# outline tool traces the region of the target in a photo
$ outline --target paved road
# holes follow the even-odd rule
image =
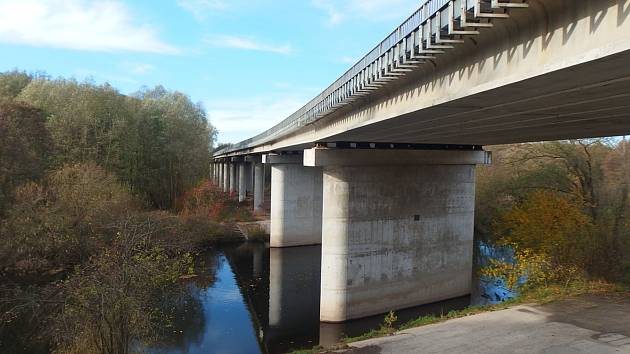
[[[584,353],[604,354],[613,353],[630,353],[630,296],[586,296],[575,299],[539,306],[524,305],[500,311],[486,313],[448,321],[443,323],[403,331],[393,336],[354,343],[349,353],[363,353],[367,354],[386,353],[449,353],[476,353],[483,354],[532,353],[561,354]]]

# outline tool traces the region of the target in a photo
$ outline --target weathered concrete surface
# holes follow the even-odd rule
[[[238,168],[237,163],[233,162],[229,164],[230,171],[229,172],[229,192],[234,193],[232,192],[237,192],[238,184]]]
[[[263,211],[264,207],[264,195],[265,175],[264,164],[256,162],[254,165],[254,212],[259,213]]]
[[[243,162],[241,162],[238,166],[239,170],[238,189],[238,202],[242,202],[246,199],[247,195],[247,179],[248,171],[247,173],[248,168],[247,163]]]
[[[297,159],[299,164],[291,163],[295,160],[293,157],[286,163],[280,163],[272,164],[271,195],[271,222],[270,243],[271,247],[288,247],[321,244],[322,236],[322,168],[304,167],[301,163],[301,157]]]
[[[325,166],[323,179],[322,278],[320,320],[327,322],[338,322],[467,295],[471,293],[475,183],[475,165],[402,165],[385,166]],[[371,151],[357,151],[357,154],[369,154]]]
[[[222,181],[223,191],[225,192],[229,192],[229,185],[230,177],[229,175],[230,171],[230,167],[228,163],[223,161],[222,166]]]
[[[541,306],[519,306],[505,310],[486,313],[403,331],[394,336],[369,340],[351,344],[352,349],[347,353],[446,353],[450,354],[461,353],[497,354],[512,353],[544,353],[551,354],[590,353],[597,354],[620,353],[630,353],[630,297],[612,296],[588,296]]]

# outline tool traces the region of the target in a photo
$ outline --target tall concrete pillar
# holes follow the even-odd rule
[[[325,322],[340,322],[471,294],[472,278],[475,179],[475,164],[489,163],[489,154],[483,151],[355,150],[312,149],[305,151],[304,165],[323,167],[323,222],[321,296],[320,319]]]
[[[254,165],[251,161],[247,160],[246,161],[246,169],[245,167],[246,173],[246,194],[250,197],[253,193],[253,189],[254,185],[253,176],[254,170],[253,172]]]
[[[218,165],[218,172],[217,181],[217,185],[222,188],[223,187],[224,169],[223,171],[224,164],[221,162],[219,162]]]
[[[237,190],[238,177],[237,176],[238,171],[237,164],[237,163],[233,161],[229,163],[230,172],[229,173],[229,192],[234,194]]]
[[[245,162],[239,162],[238,166],[239,170],[238,191],[238,201],[241,202],[245,201],[247,194],[247,163]]]
[[[264,164],[262,164],[262,157],[253,155],[246,157],[246,161],[250,163],[251,170],[249,171],[251,179],[248,192],[249,193],[253,194],[254,204],[253,208],[254,212],[263,212],[264,192]]]
[[[272,175],[271,180],[271,194],[270,243],[271,247],[286,247],[321,244],[322,186],[322,168],[303,167],[303,157],[299,155],[267,155],[263,158],[265,163],[271,164]]]
[[[264,165],[261,163],[255,163],[254,166],[254,212],[263,212],[264,206],[264,196],[265,174]]]
[[[227,193],[228,191],[229,193],[230,168],[229,163],[225,162],[222,163],[223,175],[223,191]]]

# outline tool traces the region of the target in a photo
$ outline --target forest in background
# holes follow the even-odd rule
[[[234,215],[246,215],[232,198],[208,182],[211,157],[216,131],[209,122],[202,106],[192,102],[187,95],[160,87],[144,88],[132,95],[123,95],[111,86],[12,71],[0,74],[0,352],[23,353],[129,353],[134,346],[153,343],[169,330],[172,318],[164,309],[175,309],[191,296],[181,280],[193,276],[195,252],[228,232],[220,222]]]
[[[628,198],[630,190],[630,143],[623,138],[607,138],[534,143],[489,147],[493,152],[493,165],[478,168],[475,231],[478,240],[493,245],[506,246],[514,250],[517,263],[495,261],[481,272],[487,275],[504,277],[512,288],[524,276],[529,277],[526,287],[533,288],[557,284],[568,284],[596,279],[610,282],[630,284],[630,207]]]

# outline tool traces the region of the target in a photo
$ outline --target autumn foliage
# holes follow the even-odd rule
[[[208,220],[217,222],[232,221],[248,221],[252,219],[252,215],[247,204],[241,204],[237,202],[234,195],[223,191],[221,187],[209,180],[204,180],[194,188],[188,191],[177,203],[181,215],[186,216],[199,216],[206,217]]]
[[[630,282],[630,225],[629,220],[630,146],[623,140],[592,139],[588,140],[565,141],[493,147],[495,165],[479,169],[477,192],[476,236],[483,241],[512,247],[519,262],[511,264],[493,264],[485,274],[496,275],[503,272],[506,278],[514,280],[516,276],[528,275],[533,283],[568,282],[578,277]]]

